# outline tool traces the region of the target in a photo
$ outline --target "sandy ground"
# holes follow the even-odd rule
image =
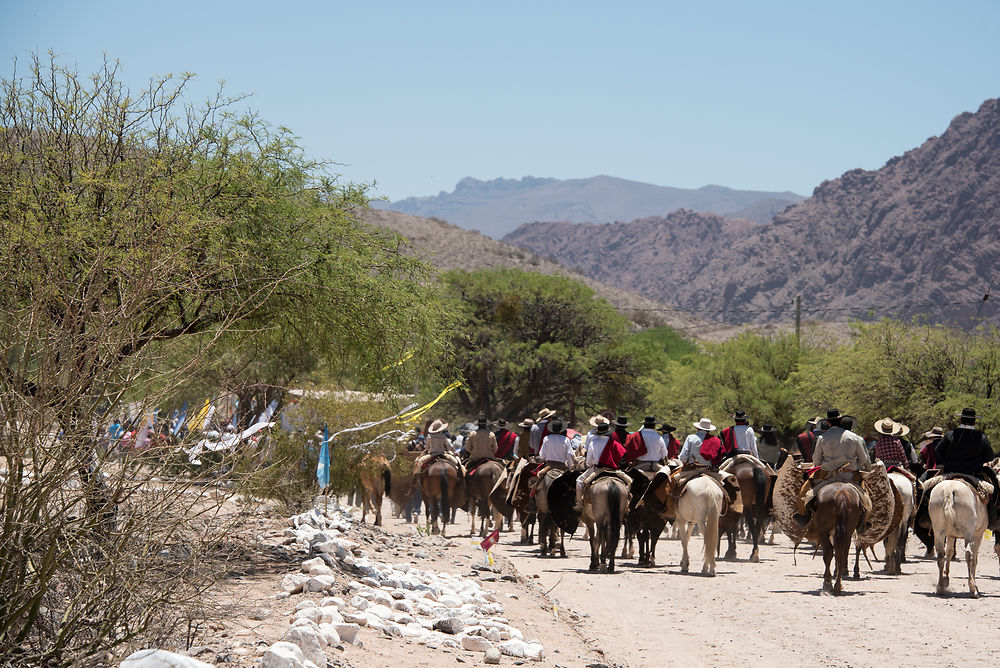
[[[775,546],[762,545],[760,564],[746,562],[750,546],[740,541],[737,561],[719,561],[717,578],[679,572],[680,541],[661,538],[655,568],[637,568],[634,560],[620,560],[618,574],[588,573],[589,547],[579,536],[567,541],[567,559],[538,557],[536,545],[516,545],[517,533],[504,533],[495,551],[501,571],[482,585],[497,592],[510,622],[546,647],[545,666],[745,666],[761,660],[771,665],[809,664],[835,666],[994,664],[997,654],[992,644],[1000,614],[1000,568],[991,543],[981,546],[978,581],[982,599],[968,598],[965,561],[952,563],[951,597],[935,596],[936,562],[919,558],[924,548],[911,538],[903,576],[881,575],[881,563],[861,564],[861,580],[845,579],[845,596],[821,595],[822,557],[812,558],[811,549],[800,550],[795,564],[790,543],[779,534]],[[225,621],[197,637],[193,650],[203,660],[229,665],[255,666],[264,646],[280,638],[301,595],[276,600],[281,575],[296,571],[303,556],[289,553],[285,547],[264,544],[258,563],[235,575],[214,595]],[[419,567],[481,577],[471,566],[483,563],[477,537],[468,536],[468,518],[461,510],[447,540],[417,535],[413,527],[390,517],[386,503],[386,527],[360,526],[356,537],[379,557],[410,561]],[[362,645],[327,649],[331,666],[439,666],[460,663],[483,664],[483,655],[461,650],[431,649],[362,628]],[[702,569],[702,540],[692,539],[692,572]],[[268,529],[276,536],[283,527],[278,519]],[[515,665],[516,660],[503,656],[502,665]]]

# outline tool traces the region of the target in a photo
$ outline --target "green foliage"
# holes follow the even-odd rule
[[[564,277],[546,276],[507,269],[450,272],[444,276],[447,292],[454,300],[459,317],[454,326],[455,368],[465,380],[469,390],[460,395],[456,409],[469,416],[479,414],[519,419],[545,404],[572,414],[575,410],[589,412],[608,407],[618,409],[639,403],[638,371],[631,352],[623,345],[629,323],[581,282]]]

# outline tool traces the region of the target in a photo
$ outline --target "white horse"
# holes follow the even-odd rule
[[[697,525],[704,539],[704,561],[702,575],[716,576],[715,557],[719,540],[719,522],[723,505],[724,494],[718,483],[706,476],[700,476],[688,482],[677,504],[675,526],[680,526],[680,536],[683,552],[680,565],[682,572],[688,572],[690,563],[688,548],[693,526]]]
[[[975,580],[978,553],[988,522],[987,510],[969,484],[960,479],[950,479],[937,484],[931,491],[929,501],[929,510],[933,531],[939,571],[937,594],[943,596],[949,584],[950,562],[955,553],[956,540],[961,537],[965,542],[965,553],[968,569],[968,583],[971,596],[978,599],[979,593]]]
[[[913,483],[907,476],[894,471],[888,475],[890,482],[897,490],[902,500],[902,515],[899,525],[886,536],[883,542],[885,550],[885,572],[895,574],[901,574],[901,563],[905,548],[907,536],[915,515],[915,495]]]

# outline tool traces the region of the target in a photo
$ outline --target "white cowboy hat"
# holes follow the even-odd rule
[[[443,432],[447,428],[449,423],[443,422],[439,419],[434,421],[428,429],[428,433],[432,434],[437,433]]]
[[[530,428],[534,425],[534,421],[530,418],[526,418],[521,422],[517,425],[522,428]]]
[[[901,434],[902,430],[900,425],[890,418],[886,417],[878,421],[874,425],[875,431],[884,435],[897,436]]]
[[[544,408],[539,411],[536,421],[541,421],[550,418],[556,414],[556,411],[546,408]]]
[[[699,430],[712,431],[716,429],[716,427],[708,417],[704,417],[699,420],[701,421],[692,424]]]
[[[610,420],[602,415],[596,415],[589,419],[589,424],[593,427],[597,427],[601,424],[610,424]]]

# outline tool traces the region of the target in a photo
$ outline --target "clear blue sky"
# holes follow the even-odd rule
[[[254,92],[251,105],[270,121],[293,129],[311,155],[337,161],[346,180],[377,183],[377,192],[393,199],[452,190],[459,178],[584,177],[604,174],[678,188],[717,184],[738,188],[796,191],[807,196],[818,183],[857,167],[870,169],[944,131],[955,114],[976,110],[985,99],[1000,96],[1000,0],[931,1],[620,2],[299,2],[0,0],[0,76],[9,77],[13,58],[52,49],[83,72],[94,70],[104,53],[121,61],[126,79],[137,86],[154,74],[188,71],[198,74],[197,97],[203,97],[222,79],[231,93]]]

